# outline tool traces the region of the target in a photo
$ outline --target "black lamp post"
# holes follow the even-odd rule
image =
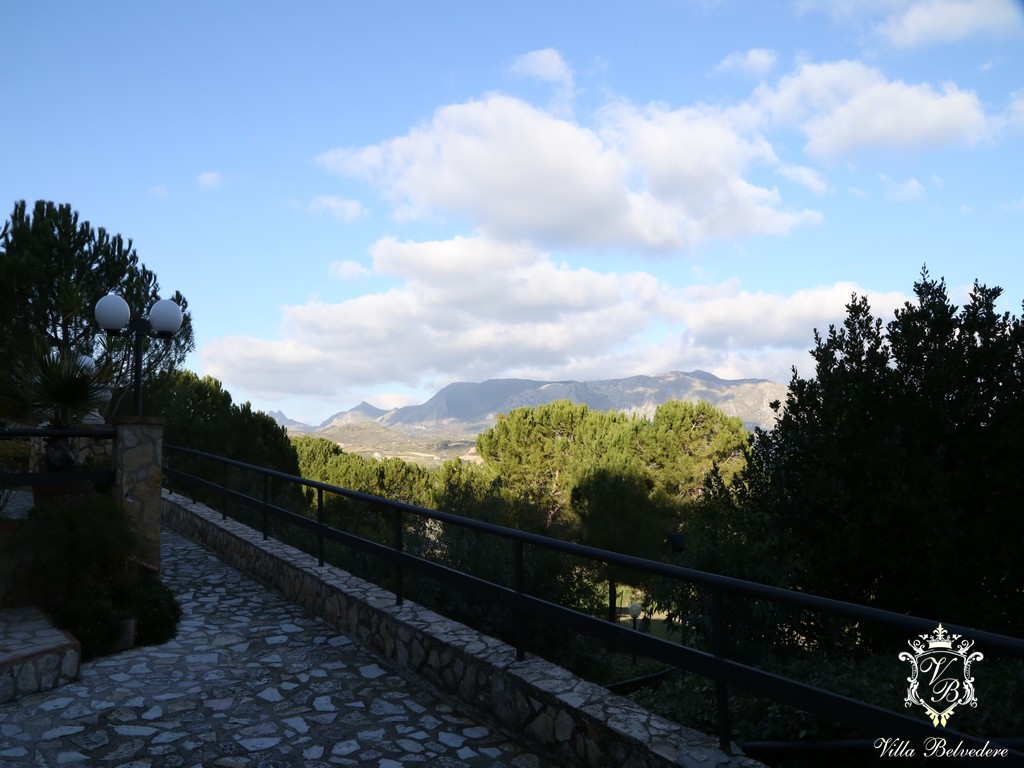
[[[641,605],[633,601],[628,607],[628,613],[632,619],[633,629],[635,632],[637,629],[637,621],[642,611]],[[636,663],[636,652],[634,646],[633,653],[633,662]]]
[[[632,619],[634,632],[637,628],[637,621],[642,611],[641,605],[633,601],[628,607],[628,613]]]
[[[183,318],[180,306],[170,299],[159,300],[150,308],[148,316],[132,318],[130,309],[126,301],[118,294],[110,294],[99,299],[95,306],[95,317],[101,327],[111,336],[126,337],[134,335],[134,408],[136,416],[142,416],[142,370],[143,340],[145,336],[167,340],[173,337],[181,327]]]

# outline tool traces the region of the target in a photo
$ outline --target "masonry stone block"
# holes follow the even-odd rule
[[[114,459],[115,473],[115,490],[126,512],[135,519],[142,546],[141,559],[147,563],[159,568],[160,556],[160,526],[162,506],[162,459],[163,419],[140,417],[125,417],[115,421]]]

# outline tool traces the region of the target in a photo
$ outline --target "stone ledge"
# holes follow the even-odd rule
[[[80,644],[71,635],[53,626],[49,619],[35,607],[0,609],[0,705],[28,695],[53,689],[79,678],[80,670]]]
[[[403,667],[555,755],[564,765],[592,767],[652,768],[728,766],[732,768],[763,768],[762,764],[739,753],[729,756],[718,749],[717,739],[652,715],[641,707],[535,656],[518,663],[514,648],[407,600],[397,606],[393,594],[331,566],[319,567],[315,558],[277,541],[263,539],[261,534],[185,497],[163,491],[163,521],[169,527],[205,546],[232,565],[336,626],[392,662]]]

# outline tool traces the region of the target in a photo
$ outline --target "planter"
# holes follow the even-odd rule
[[[120,624],[121,628],[121,634],[110,649],[110,653],[116,653],[133,648],[136,644],[137,630],[137,618],[126,618],[121,620]]]

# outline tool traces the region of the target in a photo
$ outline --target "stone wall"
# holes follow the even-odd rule
[[[135,522],[140,541],[142,563],[158,568],[160,560],[160,527],[162,480],[162,446],[164,419],[144,417],[120,417],[115,422],[116,438],[114,442],[115,493],[127,515]]]
[[[717,739],[657,717],[638,706],[535,656],[519,662],[512,647],[406,600],[397,606],[393,594],[331,566],[319,567],[315,558],[277,541],[263,539],[261,534],[182,496],[163,491],[163,524],[202,544],[237,569],[248,574],[326,620],[392,662],[417,675],[555,755],[566,766],[648,768],[731,766],[737,768],[763,768],[762,764],[738,753],[728,756],[718,749]]]
[[[74,637],[54,627],[48,618],[36,607],[0,609],[0,704],[35,693],[52,689],[78,679],[80,668],[80,644]]]

